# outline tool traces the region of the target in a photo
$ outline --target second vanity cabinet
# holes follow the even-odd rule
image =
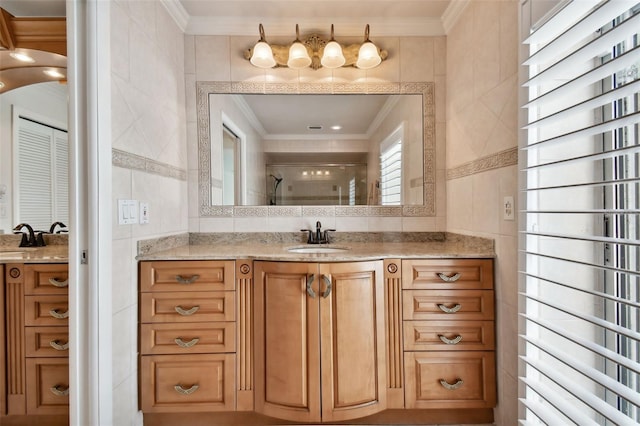
[[[256,392],[255,411],[273,417],[295,421],[312,422],[341,421],[373,414],[386,408],[385,332],[384,323],[384,298],[382,272],[382,261],[337,263],[254,262]]]

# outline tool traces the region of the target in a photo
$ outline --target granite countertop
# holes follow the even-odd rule
[[[47,245],[43,247],[19,247],[21,236],[12,234],[4,234],[0,236],[0,264],[13,263],[64,263],[68,262],[69,255],[68,250],[68,235],[52,234],[44,235],[44,239]]]
[[[440,238],[426,238],[422,241],[406,241],[406,238],[368,238],[344,236],[335,239],[335,243],[324,245],[314,245],[279,236],[262,238],[246,238],[241,235],[222,237],[221,235],[191,234],[187,240],[183,239],[180,244],[173,247],[163,247],[154,251],[163,244],[139,245],[138,260],[186,260],[233,259],[244,258],[275,261],[330,262],[375,260],[389,258],[495,258],[492,240],[473,237],[468,238],[449,234]],[[324,253],[303,253],[288,251],[293,248],[304,248],[313,250],[334,249]]]

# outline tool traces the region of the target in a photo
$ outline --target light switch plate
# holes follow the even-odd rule
[[[136,224],[138,220],[138,204],[136,200],[118,200],[118,223],[121,225]]]
[[[514,200],[513,196],[505,196],[503,200],[503,219],[511,221],[515,220],[515,209]]]

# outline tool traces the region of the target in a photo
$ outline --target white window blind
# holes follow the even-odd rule
[[[16,186],[16,220],[30,224],[35,230],[48,230],[51,224],[56,221],[68,222],[69,207],[68,188],[68,151],[67,132],[21,117],[17,121],[17,142],[16,151],[18,167],[14,171]]]
[[[381,205],[400,205],[402,201],[402,139],[393,142],[383,151],[380,157],[381,161],[381,181],[380,185]]]
[[[520,283],[521,395],[520,425],[634,425],[640,423],[640,73],[640,2],[620,0],[603,1],[576,0],[567,2],[523,41],[530,51],[525,63],[530,74],[525,86],[528,93],[526,137],[521,146],[521,164],[525,203],[521,217],[522,245]]]

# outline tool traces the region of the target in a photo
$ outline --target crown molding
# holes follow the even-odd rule
[[[443,14],[441,18],[443,28],[445,34],[448,34],[455,25],[468,6],[472,2],[469,0],[454,0],[449,3],[449,5]]]
[[[262,19],[258,22],[244,17],[190,17],[185,33],[192,35],[247,36],[258,37],[258,23],[263,24],[267,38],[275,36],[295,37],[295,23],[300,25],[301,33],[305,34],[318,33],[329,33],[332,23],[335,27],[336,37],[363,37],[366,24],[371,26],[371,39],[375,41],[375,37],[392,36],[437,36],[446,35],[441,19],[434,18],[387,19],[383,17],[355,23],[353,19],[336,18],[332,19],[304,19],[288,22],[271,19]]]
[[[266,139],[267,133],[262,124],[256,116],[253,111],[241,95],[231,95],[231,98],[241,111],[241,112],[249,122],[251,127],[259,133],[262,137]]]
[[[162,5],[164,6],[166,10],[176,23],[183,33],[186,32],[190,18],[190,16],[187,12],[182,5],[179,0],[161,0]]]

